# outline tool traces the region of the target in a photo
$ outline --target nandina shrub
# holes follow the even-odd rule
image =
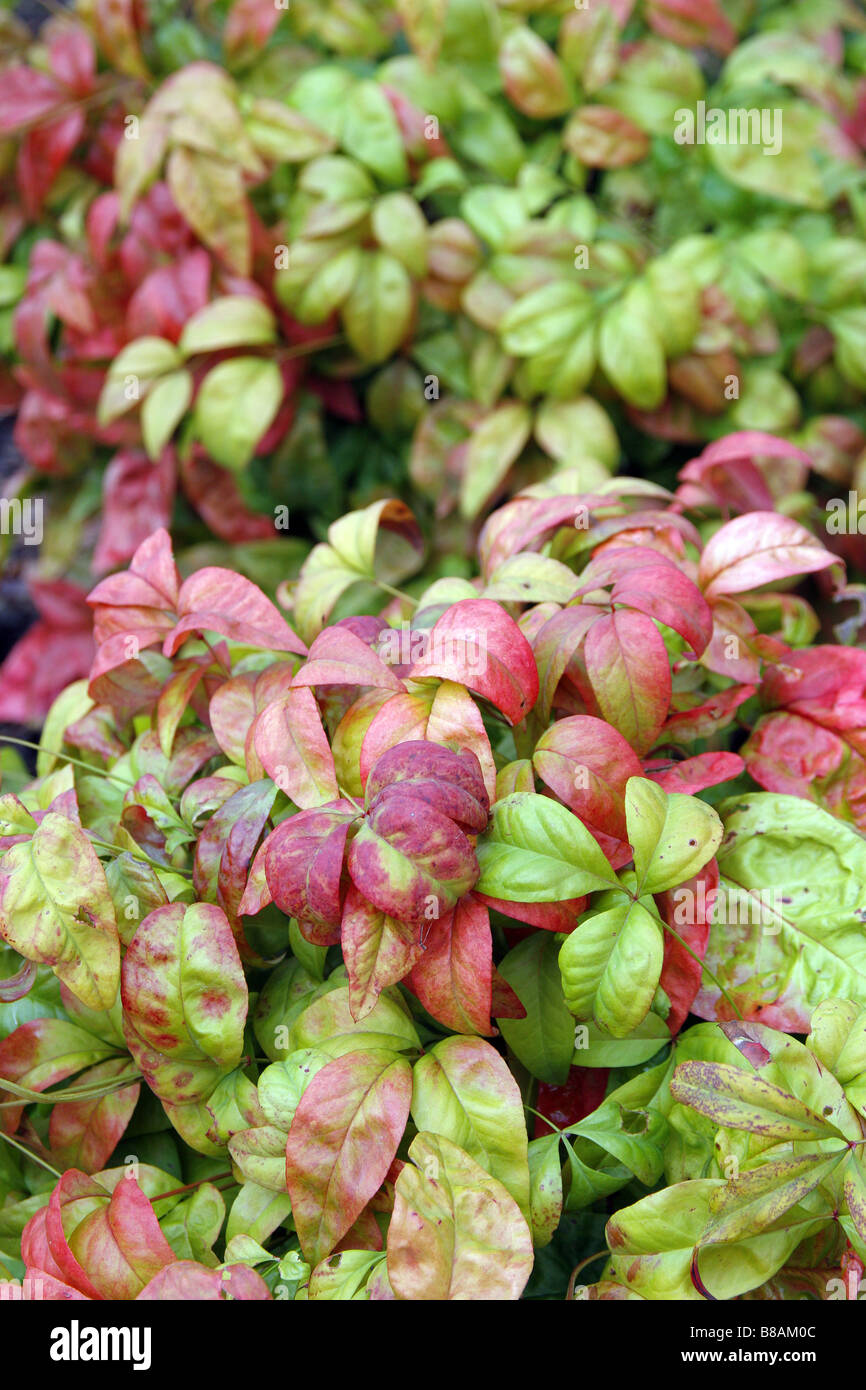
[[[128,570],[103,579],[89,595],[97,652],[89,677],[66,690],[49,713],[33,784],[0,797],[0,932],[3,938],[0,1254],[27,1297],[241,1299],[785,1298],[838,1296],[866,1257],[863,1166],[866,887],[866,653],[814,639],[844,590],[841,564],[805,526],[776,512],[752,511],[719,525],[657,486],[625,477],[583,494],[566,475],[524,491],[491,516],[478,537],[478,577],[411,581],[423,560],[420,529],[404,502],[384,501],[339,519],[280,598],[292,621],[244,576],[211,565],[181,581],[164,529],[140,545]],[[607,1256],[593,1285],[579,1283],[583,1259],[597,1250],[606,1221]]]
[[[0,83],[0,162],[6,175],[0,214],[0,407],[18,411],[15,434],[27,468],[9,484],[9,503],[45,502],[45,545],[33,588],[40,632],[0,675],[0,717],[38,724],[58,690],[89,667],[85,596],[95,579],[124,565],[157,526],[169,528],[183,574],[212,562],[239,570],[270,594],[338,515],[393,493],[407,497],[446,568],[466,571],[475,529],[493,504],[564,465],[578,467],[583,491],[602,485],[627,452],[630,470],[670,485],[684,453],[736,430],[774,430],[806,449],[813,469],[737,497],[738,505],[767,511],[780,501],[801,519],[829,497],[862,499],[866,349],[863,169],[866,49],[862,18],[853,6],[721,5],[714,0],[600,0],[580,10],[567,0],[292,1],[240,0],[197,8],[194,23],[177,4],[81,0],[71,18],[53,18],[34,41],[13,27]],[[749,144],[725,135],[737,111],[770,119]],[[862,532],[841,541],[859,550]]]

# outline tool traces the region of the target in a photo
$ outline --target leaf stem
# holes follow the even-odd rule
[[[665,920],[661,920],[662,925],[700,966],[703,973],[707,974],[711,980],[717,987],[732,1009],[737,1019],[744,1022],[744,1018],[739,1008],[726,989],[706,964]]]
[[[0,1137],[11,1146],[22,1153],[34,1162],[40,1165],[49,1172],[59,1181],[62,1176],[61,1172],[39,1155],[34,1152],[25,1145],[4,1132],[0,1129]]]
[[[4,734],[0,734],[0,742],[26,747],[39,752],[44,752],[49,755],[81,768],[87,772],[115,782],[128,790],[133,784],[127,780],[116,777],[106,770],[92,765],[65,753],[59,750],[51,750],[38,743]]]
[[[606,1247],[583,1260],[572,1270],[567,1289],[566,1301],[574,1301],[574,1290],[577,1277],[583,1269],[593,1262],[603,1257],[607,1258],[610,1253]]]

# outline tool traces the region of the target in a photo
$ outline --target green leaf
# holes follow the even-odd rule
[[[385,251],[364,251],[352,288],[343,305],[342,316],[347,337],[351,346],[365,362],[376,364],[383,362],[397,349],[408,332],[413,308],[413,292],[410,277],[402,262]]]
[[[143,442],[148,455],[154,462],[158,460],[163,450],[189,407],[193,391],[192,375],[185,369],[170,373],[159,380],[147,395],[143,403],[141,413],[141,425]]]
[[[357,1023],[351,1015],[348,986],[340,986],[317,999],[306,1008],[291,1026],[289,1036],[290,1049],[319,1048],[333,1058],[364,1049],[402,1052],[420,1048],[420,1040],[410,1016],[390,991],[383,991],[372,1010]]]
[[[727,1186],[723,1179],[698,1179],[669,1186],[618,1212],[607,1224],[607,1240],[612,1253],[608,1275],[648,1299],[665,1301],[678,1300],[704,1301],[690,1277],[695,1249],[710,1220],[712,1197]],[[701,1251],[700,1276],[716,1300],[730,1300],[764,1284],[789,1258],[799,1243],[825,1223],[821,1216],[813,1222],[774,1232],[766,1232],[734,1244],[712,1245]]]
[[[476,887],[478,891],[506,901],[529,902],[562,901],[597,890],[620,887],[615,874],[594,838],[577,817],[552,799],[532,793],[515,793],[497,802],[494,808],[492,825],[478,841],[477,854],[482,873]]]
[[[717,852],[721,878],[705,963],[746,1017],[756,1017],[769,1004],[773,1005],[775,1026],[794,1032],[808,1033],[810,1017],[821,1003],[834,997],[866,1003],[866,938],[863,921],[863,885],[866,880],[866,839],[853,827],[806,800],[793,796],[759,793],[727,800],[718,808],[725,824],[725,837]],[[700,1013],[711,1018],[720,1007],[718,987],[707,982],[699,997]]]
[[[427,272],[428,258],[428,225],[423,213],[410,193],[394,192],[379,198],[374,205],[372,216],[372,228],[374,236],[382,249],[389,252],[402,262],[414,279],[423,279]]]
[[[242,471],[253,457],[257,444],[273,423],[283,399],[284,389],[282,375],[276,362],[256,357],[237,357],[221,363],[211,369],[202,384],[195,403],[194,415],[196,432],[203,445],[216,461],[235,471]]]
[[[606,311],[602,319],[599,340],[599,357],[602,368],[612,384],[628,403],[644,411],[653,411],[663,404],[667,390],[667,368],[663,347],[650,315],[639,308],[634,296],[628,292]]]
[[[564,1001],[558,961],[558,947],[554,936],[545,932],[534,932],[511,950],[498,967],[499,972],[516,992],[527,1013],[525,1020],[498,1019],[497,1023],[508,1045],[523,1064],[538,1080],[555,1085],[563,1084],[568,1078],[574,1046],[574,1021]]]
[[[532,416],[528,406],[508,400],[496,408],[475,430],[469,442],[461,485],[460,502],[461,515],[468,520],[474,519],[485,503],[495,494],[529,439],[532,427]]]
[[[850,1151],[845,1147],[829,1154],[816,1152],[768,1160],[760,1168],[746,1172],[728,1180],[725,1186],[712,1196],[710,1202],[711,1217],[701,1237],[701,1245],[716,1244],[739,1240],[759,1233],[776,1222],[828,1177]],[[833,1203],[827,1199],[826,1217],[832,1216]]]
[[[641,1023],[624,1038],[613,1038],[603,1032],[591,1020],[575,1028],[575,1049],[572,1059],[572,1066],[599,1067],[623,1067],[638,1066],[652,1059],[670,1040],[670,1032],[664,1021],[656,1013],[648,1013]]]
[[[82,1003],[96,1010],[110,1009],[117,995],[120,967],[120,950],[114,907],[102,866],[83,830],[63,816],[53,812],[46,814],[29,842],[12,846],[0,862],[0,935],[25,958],[50,965],[58,977]]]
[[[520,1209],[502,1183],[493,1178],[460,1147],[440,1135],[418,1133],[408,1150],[411,1162],[403,1167],[397,1179],[394,1210],[388,1230],[388,1269],[391,1285],[399,1300],[514,1300],[520,1297],[532,1267],[531,1233]]]
[[[562,1213],[563,1199],[562,1164],[559,1151],[560,1140],[558,1134],[554,1133],[530,1142],[528,1148],[528,1156],[530,1175],[530,1209],[533,1244],[535,1248],[541,1248],[549,1244],[558,1228]]]
[[[633,848],[638,896],[664,892],[689,880],[711,859],[722,840],[724,829],[716,811],[698,798],[678,793],[669,794],[649,779],[633,777],[627,783],[625,797],[629,844]]]
[[[411,1115],[418,1129],[441,1135],[459,1145],[507,1188],[528,1220],[530,1208],[529,1199],[528,1142],[522,1100],[516,1081],[498,1052],[482,1038],[452,1036],[441,1041],[415,1064]]]
[[[352,93],[349,117],[342,135],[343,149],[369,169],[387,186],[401,186],[409,181],[408,163],[398,122],[390,102],[379,84],[373,80],[360,82]]]
[[[266,304],[252,296],[239,294],[220,297],[200,309],[186,322],[179,343],[181,352],[190,355],[235,347],[269,345],[276,341],[277,331],[274,315]]]
[[[650,1010],[660,977],[664,950],[663,930],[659,921],[640,902],[630,902],[602,911],[584,919],[563,945],[559,958],[565,1002],[577,1018],[592,1018],[601,1029],[607,1029],[614,1037],[625,1038],[638,1026]]]
[[[673,1098],[713,1120],[717,1125],[750,1132],[763,1138],[782,1140],[801,1140],[808,1138],[842,1137],[836,1126],[830,1124],[797,1097],[757,1075],[723,1063],[695,1061],[682,1062],[675,1070],[670,1089]]]
[[[154,336],[146,336],[135,340],[122,349],[112,361],[99,399],[98,418],[99,424],[106,425],[129,410],[138,403],[148,388],[161,377],[183,366],[183,357],[178,348],[166,339]]]

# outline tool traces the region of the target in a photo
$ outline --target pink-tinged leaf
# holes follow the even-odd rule
[[[587,674],[602,716],[624,736],[638,754],[646,753],[653,745],[666,719],[671,697],[671,675],[669,658],[662,637],[651,620],[642,614],[619,609],[612,614],[601,617],[590,629],[584,644]]]
[[[404,1167],[397,1180],[394,1211],[388,1233],[388,1274],[397,1300],[445,1301],[450,1300],[511,1301],[519,1299],[533,1266],[532,1236],[522,1212],[504,1184],[492,1177],[462,1149],[443,1136],[424,1132],[414,1139],[408,1153],[412,1162]]]
[[[72,109],[58,116],[56,120],[41,124],[29,130],[24,137],[19,149],[16,172],[23,205],[29,217],[35,220],[39,217],[43,203],[59,174],[82,137],[85,127],[85,112],[80,109]]]
[[[581,106],[574,112],[563,133],[563,141],[567,150],[584,164],[594,168],[613,169],[626,167],[643,159],[649,153],[650,143],[648,135],[626,116],[614,108],[599,104]]]
[[[384,1248],[384,1240],[373,1209],[367,1206],[350,1229],[334,1248],[333,1256],[347,1250],[380,1251]],[[316,1277],[318,1271],[314,1271],[311,1280],[310,1289],[314,1290],[318,1281]],[[327,1269],[327,1259],[318,1269],[324,1273]]]
[[[491,1017],[498,1019],[515,1019],[519,1020],[527,1017],[527,1012],[516,993],[494,966],[492,970],[492,982]]]
[[[558,721],[543,734],[533,755],[533,765],[539,776],[556,796],[577,815],[593,834],[622,841],[627,839],[625,812],[625,786],[630,777],[643,775],[640,761],[626,738],[608,723],[590,716],[573,716]]]
[[[199,835],[193,866],[193,881],[198,897],[204,901],[215,902],[226,912],[242,954],[249,956],[249,950],[241,929],[238,912],[245,889],[247,870],[272,809],[277,789],[266,779],[235,790],[221,805]]]
[[[176,1257],[160,1229],[153,1207],[134,1179],[127,1177],[120,1181],[110,1195],[98,1182],[73,1168],[64,1174],[51,1196],[46,1223],[46,1231],[51,1254],[68,1282],[92,1299],[134,1299],[154,1276],[175,1261]]]
[[[224,912],[217,906],[198,902],[188,907],[178,902],[155,910],[142,920],[123,961],[121,989],[125,1021],[136,1033],[129,1046],[141,1066],[140,1044],[145,1044],[161,1057],[185,1064],[209,1060],[228,1070],[240,1061],[248,1002],[247,987],[234,938]]]
[[[221,749],[231,761],[242,767],[245,762],[247,737],[258,712],[255,690],[258,677],[256,673],[250,672],[226,680],[212,695],[208,709],[208,717],[215,737]],[[289,681],[292,668],[288,667]]]
[[[767,791],[807,798],[843,820],[851,820],[861,830],[866,831],[866,710],[862,713],[859,727],[842,734],[829,726],[832,721],[824,711],[818,717],[784,709],[759,719],[742,751],[749,775]]]
[[[89,1301],[87,1296],[49,1274],[38,1266],[32,1266],[19,1284],[8,1281],[0,1281],[0,1302],[7,1300],[40,1301]]]
[[[177,729],[196,690],[211,663],[209,655],[205,660],[199,659],[177,663],[174,674],[165,685],[157,703],[157,729],[161,749],[166,757],[170,757]]]
[[[487,907],[471,893],[459,902],[451,914],[433,924],[421,955],[407,982],[424,1007],[440,1024],[461,1034],[493,1035],[497,1030],[491,1023],[492,980],[492,940]]]
[[[712,636],[713,622],[710,608],[697,586],[674,565],[663,562],[632,568],[617,579],[611,592],[611,603],[625,605],[665,624],[683,637],[696,658],[704,651]]]
[[[729,54],[737,45],[737,31],[716,0],[647,0],[646,21],[655,32],[670,42],[690,48],[707,48],[722,56]]]
[[[83,616],[78,625],[57,625],[46,619],[37,620],[12,648],[0,667],[0,721],[32,727],[41,724],[58,695],[71,683],[86,676],[90,670],[94,649],[90,626]]]
[[[165,452],[156,465],[141,450],[127,450],[119,453],[111,460],[104,474],[102,524],[93,560],[94,572],[101,573],[127,563],[144,540],[153,532],[170,524],[175,488],[174,461],[170,451]]]
[[[263,49],[280,20],[280,10],[268,0],[233,0],[226,21],[223,36],[226,53],[235,56],[246,48],[257,54]]]
[[[777,436],[758,431],[742,431],[727,436],[708,445],[700,455],[684,466],[679,476],[684,484],[692,484],[699,495],[702,491],[721,509],[737,512],[770,511],[781,492],[796,492],[805,485],[811,463],[809,455]],[[684,486],[679,493],[685,500],[690,490]]]
[[[694,794],[739,776],[745,769],[743,758],[738,754],[722,751],[701,754],[683,761],[658,767],[647,766],[644,775],[658,784],[668,793]]]
[[[724,595],[745,592],[772,582],[824,569],[839,561],[805,527],[791,518],[772,512],[752,512],[726,523],[708,541],[700,560],[698,580],[707,598],[714,599]]]
[[[515,622],[497,602],[481,599],[466,599],[456,603],[440,618],[431,631],[428,653],[414,664],[409,674],[412,680],[434,677],[464,685],[486,699],[514,725],[519,724],[533,708],[538,697],[538,675],[532,649]]]
[[[286,1152],[286,1178],[292,1204],[293,1219],[304,1256],[315,1265],[328,1255],[351,1227],[384,1182],[408,1121],[412,1092],[412,1068],[406,1060],[386,1052],[366,1051],[347,1054],[327,1064],[313,1077],[302,1096],[290,1128]]]
[[[301,667],[295,678],[295,686],[317,686],[340,685],[383,688],[403,691],[403,683],[362,638],[346,627],[336,625],[326,629],[317,636],[311,645],[307,662]]]
[[[25,65],[16,65],[4,68],[2,94],[0,98],[0,137],[7,136],[47,116],[64,101],[66,95],[57,81],[48,74]]]
[[[472,844],[452,820],[428,804],[407,795],[380,801],[366,816],[348,851],[348,870],[354,884],[364,896],[384,912],[415,927],[422,927],[433,918],[446,914],[475,883],[480,871]]]
[[[763,662],[790,664],[794,661],[792,654],[785,644],[773,637],[759,633],[755,623],[744,607],[734,599],[720,596],[713,603],[714,628],[713,637],[702,658],[702,663],[710,670],[738,682],[751,683],[760,680]]]
[[[98,584],[88,597],[88,603],[97,609],[96,622],[101,607],[151,607],[160,611],[177,609],[181,578],[174,562],[171,541],[167,531],[161,528],[146,539],[137,549],[127,572],[109,577]],[[123,630],[117,626],[112,626],[104,635]],[[102,641],[102,632],[97,632],[97,639]]]
[[[15,845],[0,859],[0,936],[22,956],[48,965],[81,1001],[95,1010],[109,1009],[115,1003],[119,976],[120,948],[115,913],[104,870],[85,832],[67,816],[52,810],[44,815],[29,841]]]
[[[178,342],[187,320],[208,303],[212,268],[210,258],[203,248],[197,247],[170,265],[161,265],[147,274],[130,299],[126,312],[126,330],[130,340],[147,336],[163,337],[173,342]],[[260,519],[270,526],[265,518]]]
[[[181,1260],[169,1266],[156,1275],[136,1297],[136,1301],[269,1301],[273,1298],[263,1279],[252,1269],[244,1265],[229,1265],[215,1270],[193,1261]]]
[[[333,756],[314,695],[311,690],[302,686],[290,689],[287,693],[267,706],[257,718],[254,736],[255,751],[266,773],[297,806],[305,810],[336,800],[339,794]]]
[[[365,785],[372,767],[387,750],[402,743],[423,739],[458,751],[469,750],[478,758],[489,800],[495,799],[496,771],[489,739],[478,707],[464,686],[445,680],[436,689],[427,689],[420,693],[403,692],[390,698],[373,717],[363,738],[360,760],[361,782]]]
[[[180,479],[183,491],[210,531],[222,540],[232,544],[241,544],[259,540],[273,539],[274,528],[272,519],[250,511],[243,502],[235,475],[228,469],[216,465],[195,446],[186,458],[182,459]]]
[[[329,945],[338,940],[342,915],[341,882],[345,849],[349,828],[359,815],[350,802],[337,801],[328,806],[304,811],[282,822],[265,842],[264,861],[268,888],[277,907],[288,916],[295,917],[323,929]]]
[[[505,916],[541,929],[569,935],[575,929],[588,901],[586,897],[567,899],[557,903],[524,903],[501,900],[476,891],[474,897]],[[494,1016],[512,1016],[494,1012]]]
[[[591,626],[604,613],[602,609],[586,604],[575,607],[566,608],[550,617],[543,625],[533,640],[533,649],[541,682],[541,687],[537,713],[540,719],[546,723],[554,706],[557,689],[570,663],[580,648]]]
[[[713,858],[689,882],[656,897],[656,903],[663,918],[682,941],[669,931],[665,932],[663,965],[659,985],[667,996],[671,1006],[666,1021],[672,1036],[679,1032],[699,992],[703,973],[701,963],[706,953],[710,930],[710,919],[719,883],[718,862]]]
[[[485,829],[489,818],[489,801],[478,760],[472,751],[458,753],[449,748],[425,741],[412,741],[402,743],[388,750],[376,763],[367,779],[366,804],[371,809],[394,796],[408,796],[426,803],[451,819],[467,833],[479,833]]]
[[[103,1168],[122,1137],[132,1117],[140,1092],[140,1084],[132,1084],[93,1100],[55,1103],[52,1109],[49,1126],[49,1148],[64,1167],[75,1167],[87,1173],[95,1173]],[[118,1058],[94,1067],[79,1077],[78,1086],[94,1085],[121,1077],[128,1068],[130,1059]]]
[[[689,708],[683,709],[670,715],[663,728],[661,738],[662,742],[690,743],[700,739],[709,738],[730,726],[738,708],[756,693],[757,686],[747,684],[730,687]],[[674,695],[675,705],[678,697]]]
[[[117,1049],[66,1019],[36,1018],[19,1025],[0,1044],[0,1092],[3,1079],[35,1091],[40,1091],[55,1085],[87,1067],[92,1066],[104,1060]],[[14,1133],[20,1120],[20,1108],[10,1105],[0,1113],[0,1126],[8,1133]],[[13,1100],[12,1095],[3,1094],[4,1101]]]
[[[382,990],[404,979],[423,952],[418,930],[390,917],[370,904],[353,885],[347,892],[342,918],[341,943],[348,976],[350,1010],[355,1021],[364,1018],[374,1006]]]
[[[164,643],[163,649],[165,656],[172,656],[190,633],[213,631],[240,643],[304,655],[307,649],[282,617],[274,604],[248,579],[232,571],[213,566],[196,571],[181,587],[177,605],[179,621]]]

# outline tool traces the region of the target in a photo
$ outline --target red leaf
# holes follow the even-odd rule
[[[108,571],[128,562],[138,548],[153,532],[170,525],[175,488],[175,473],[174,460],[170,450],[165,451],[156,466],[141,450],[128,450],[117,454],[108,465],[103,480],[103,508],[100,534],[94,554],[93,567],[96,573]]]
[[[650,764],[646,764],[645,775],[663,788],[668,793],[694,794],[738,776],[743,772],[745,765],[741,756],[735,753],[721,751],[705,753],[655,770]]]
[[[800,490],[805,484],[811,464],[810,456],[780,437],[758,431],[741,431],[727,436],[708,445],[699,456],[685,465],[679,476],[685,486],[678,491],[683,498],[700,505],[702,493],[723,510],[739,512],[768,511],[773,508],[775,497]],[[787,469],[780,468],[780,460],[787,460]]]
[[[83,591],[65,580],[32,582],[31,594],[42,616],[14,646],[0,668],[0,721],[31,726],[41,724],[55,698],[71,683],[87,675],[93,656],[93,640]]]
[[[193,1261],[181,1260],[169,1266],[156,1275],[137,1296],[136,1301],[269,1301],[273,1297],[259,1274],[245,1265],[232,1265],[219,1269],[212,1269]]]
[[[211,272],[211,260],[204,248],[196,247],[170,265],[157,267],[148,274],[132,295],[126,310],[126,331],[131,339],[146,336],[159,336],[174,342],[178,341],[186,321],[207,304],[210,290]]]
[[[588,677],[603,717],[619,731],[639,754],[647,752],[653,745],[665,721],[671,697],[671,676],[669,658],[662,637],[651,620],[642,614],[618,609],[612,614],[600,618],[589,630],[585,645],[585,658]]]
[[[49,1126],[49,1147],[65,1167],[75,1167],[94,1174],[103,1168],[122,1137],[131,1119],[140,1094],[140,1084],[133,1084],[93,1100],[55,1103],[52,1108]],[[128,1066],[129,1058],[117,1058],[83,1072],[76,1082],[80,1087],[114,1079]]]
[[[0,136],[10,135],[47,115],[66,98],[63,90],[53,77],[37,69],[22,65],[4,68],[2,88],[0,95]]]
[[[309,809],[337,799],[339,795],[333,757],[316,701],[311,690],[303,687],[291,688],[287,693],[268,705],[257,718],[253,735],[255,750],[264,769],[280,789],[300,808]]]
[[[391,1053],[368,1051],[349,1053],[327,1064],[313,1077],[302,1096],[290,1128],[286,1152],[286,1176],[294,1221],[303,1252],[315,1264],[327,1255],[352,1226],[384,1182],[406,1127],[412,1095],[411,1064]]]
[[[220,539],[233,544],[240,544],[257,540],[274,539],[273,519],[250,511],[242,501],[235,476],[230,471],[215,464],[196,445],[189,456],[181,461],[181,482],[184,492],[211,532]]]
[[[473,887],[480,871],[472,844],[455,823],[432,806],[408,795],[378,801],[364,820],[349,849],[347,867],[353,883],[380,911],[419,928],[454,907],[459,898]]]
[[[298,672],[294,682],[295,686],[357,685],[363,687],[379,687],[403,691],[403,683],[362,638],[344,626],[336,625],[322,631],[314,640],[309,650],[308,659]]]
[[[487,907],[470,893],[457,904],[453,912],[433,926],[424,951],[408,978],[407,983],[427,1011],[444,1026],[462,1034],[494,1035],[497,1031],[491,1023],[492,986],[492,941]]]
[[[409,674],[412,679],[435,677],[465,685],[489,701],[514,725],[520,723],[535,706],[539,690],[538,675],[532,649],[515,622],[497,602],[481,599],[466,599],[453,604],[438,621],[430,632],[430,652],[414,664]]]
[[[276,905],[288,916],[295,917],[320,928],[329,945],[338,941],[342,915],[341,879],[346,841],[350,825],[357,819],[357,810],[349,802],[337,801],[329,806],[303,811],[281,823],[269,837],[264,848],[264,865],[268,888]],[[245,912],[248,906],[242,901],[239,911]]]
[[[38,218],[44,200],[58,175],[82,137],[85,125],[84,111],[75,109],[67,112],[53,121],[44,123],[29,130],[22,141],[17,158],[16,172],[23,205],[29,217],[34,220]]]
[[[164,642],[163,653],[171,657],[190,633],[213,631],[241,643],[304,655],[307,649],[282,617],[276,607],[255,584],[241,575],[219,567],[209,566],[195,572],[181,587],[177,605],[179,621]]]
[[[100,1184],[76,1169],[70,1169],[62,1177],[52,1193],[48,1208],[46,1230],[49,1248],[66,1281],[92,1299],[133,1299],[160,1270],[175,1262],[176,1257],[161,1231],[152,1206],[134,1179],[123,1176],[110,1196]]]
[[[348,890],[343,911],[341,931],[341,944],[348,975],[350,1012],[359,1021],[372,1010],[382,990],[398,982],[407,975],[423,952],[417,930],[394,919],[372,906],[352,884]]]
[[[629,777],[642,775],[641,762],[625,737],[609,724],[590,716],[573,716],[558,721],[541,736],[533,756],[533,764],[539,776],[558,798],[576,814],[594,835],[626,840],[625,789]]]
[[[366,799],[368,807],[372,808],[393,796],[408,796],[426,803],[450,818],[467,833],[479,833],[485,829],[489,818],[489,801],[477,757],[470,750],[459,753],[426,741],[408,741],[395,746],[378,759],[367,780]]]
[[[700,989],[703,972],[700,963],[706,952],[710,931],[710,918],[719,882],[719,870],[716,860],[712,859],[697,875],[676,889],[656,896],[655,900],[663,918],[691,950],[692,955],[668,930],[664,935],[664,954],[660,985],[670,1000],[671,1008],[666,1021],[672,1035],[676,1034],[682,1026]]]
[[[839,561],[825,549],[813,534],[793,519],[774,512],[752,512],[726,523],[711,537],[704,549],[699,566],[699,582],[706,596],[711,599],[724,595],[745,592],[771,582],[823,569]]]
[[[536,1109],[548,1118],[557,1129],[563,1129],[580,1121],[595,1111],[604,1102],[609,1076],[609,1068],[588,1068],[573,1066],[570,1070],[568,1080],[561,1085],[539,1082]],[[534,1138],[538,1139],[549,1133],[555,1132],[551,1125],[546,1124],[539,1116],[535,1119]]]

